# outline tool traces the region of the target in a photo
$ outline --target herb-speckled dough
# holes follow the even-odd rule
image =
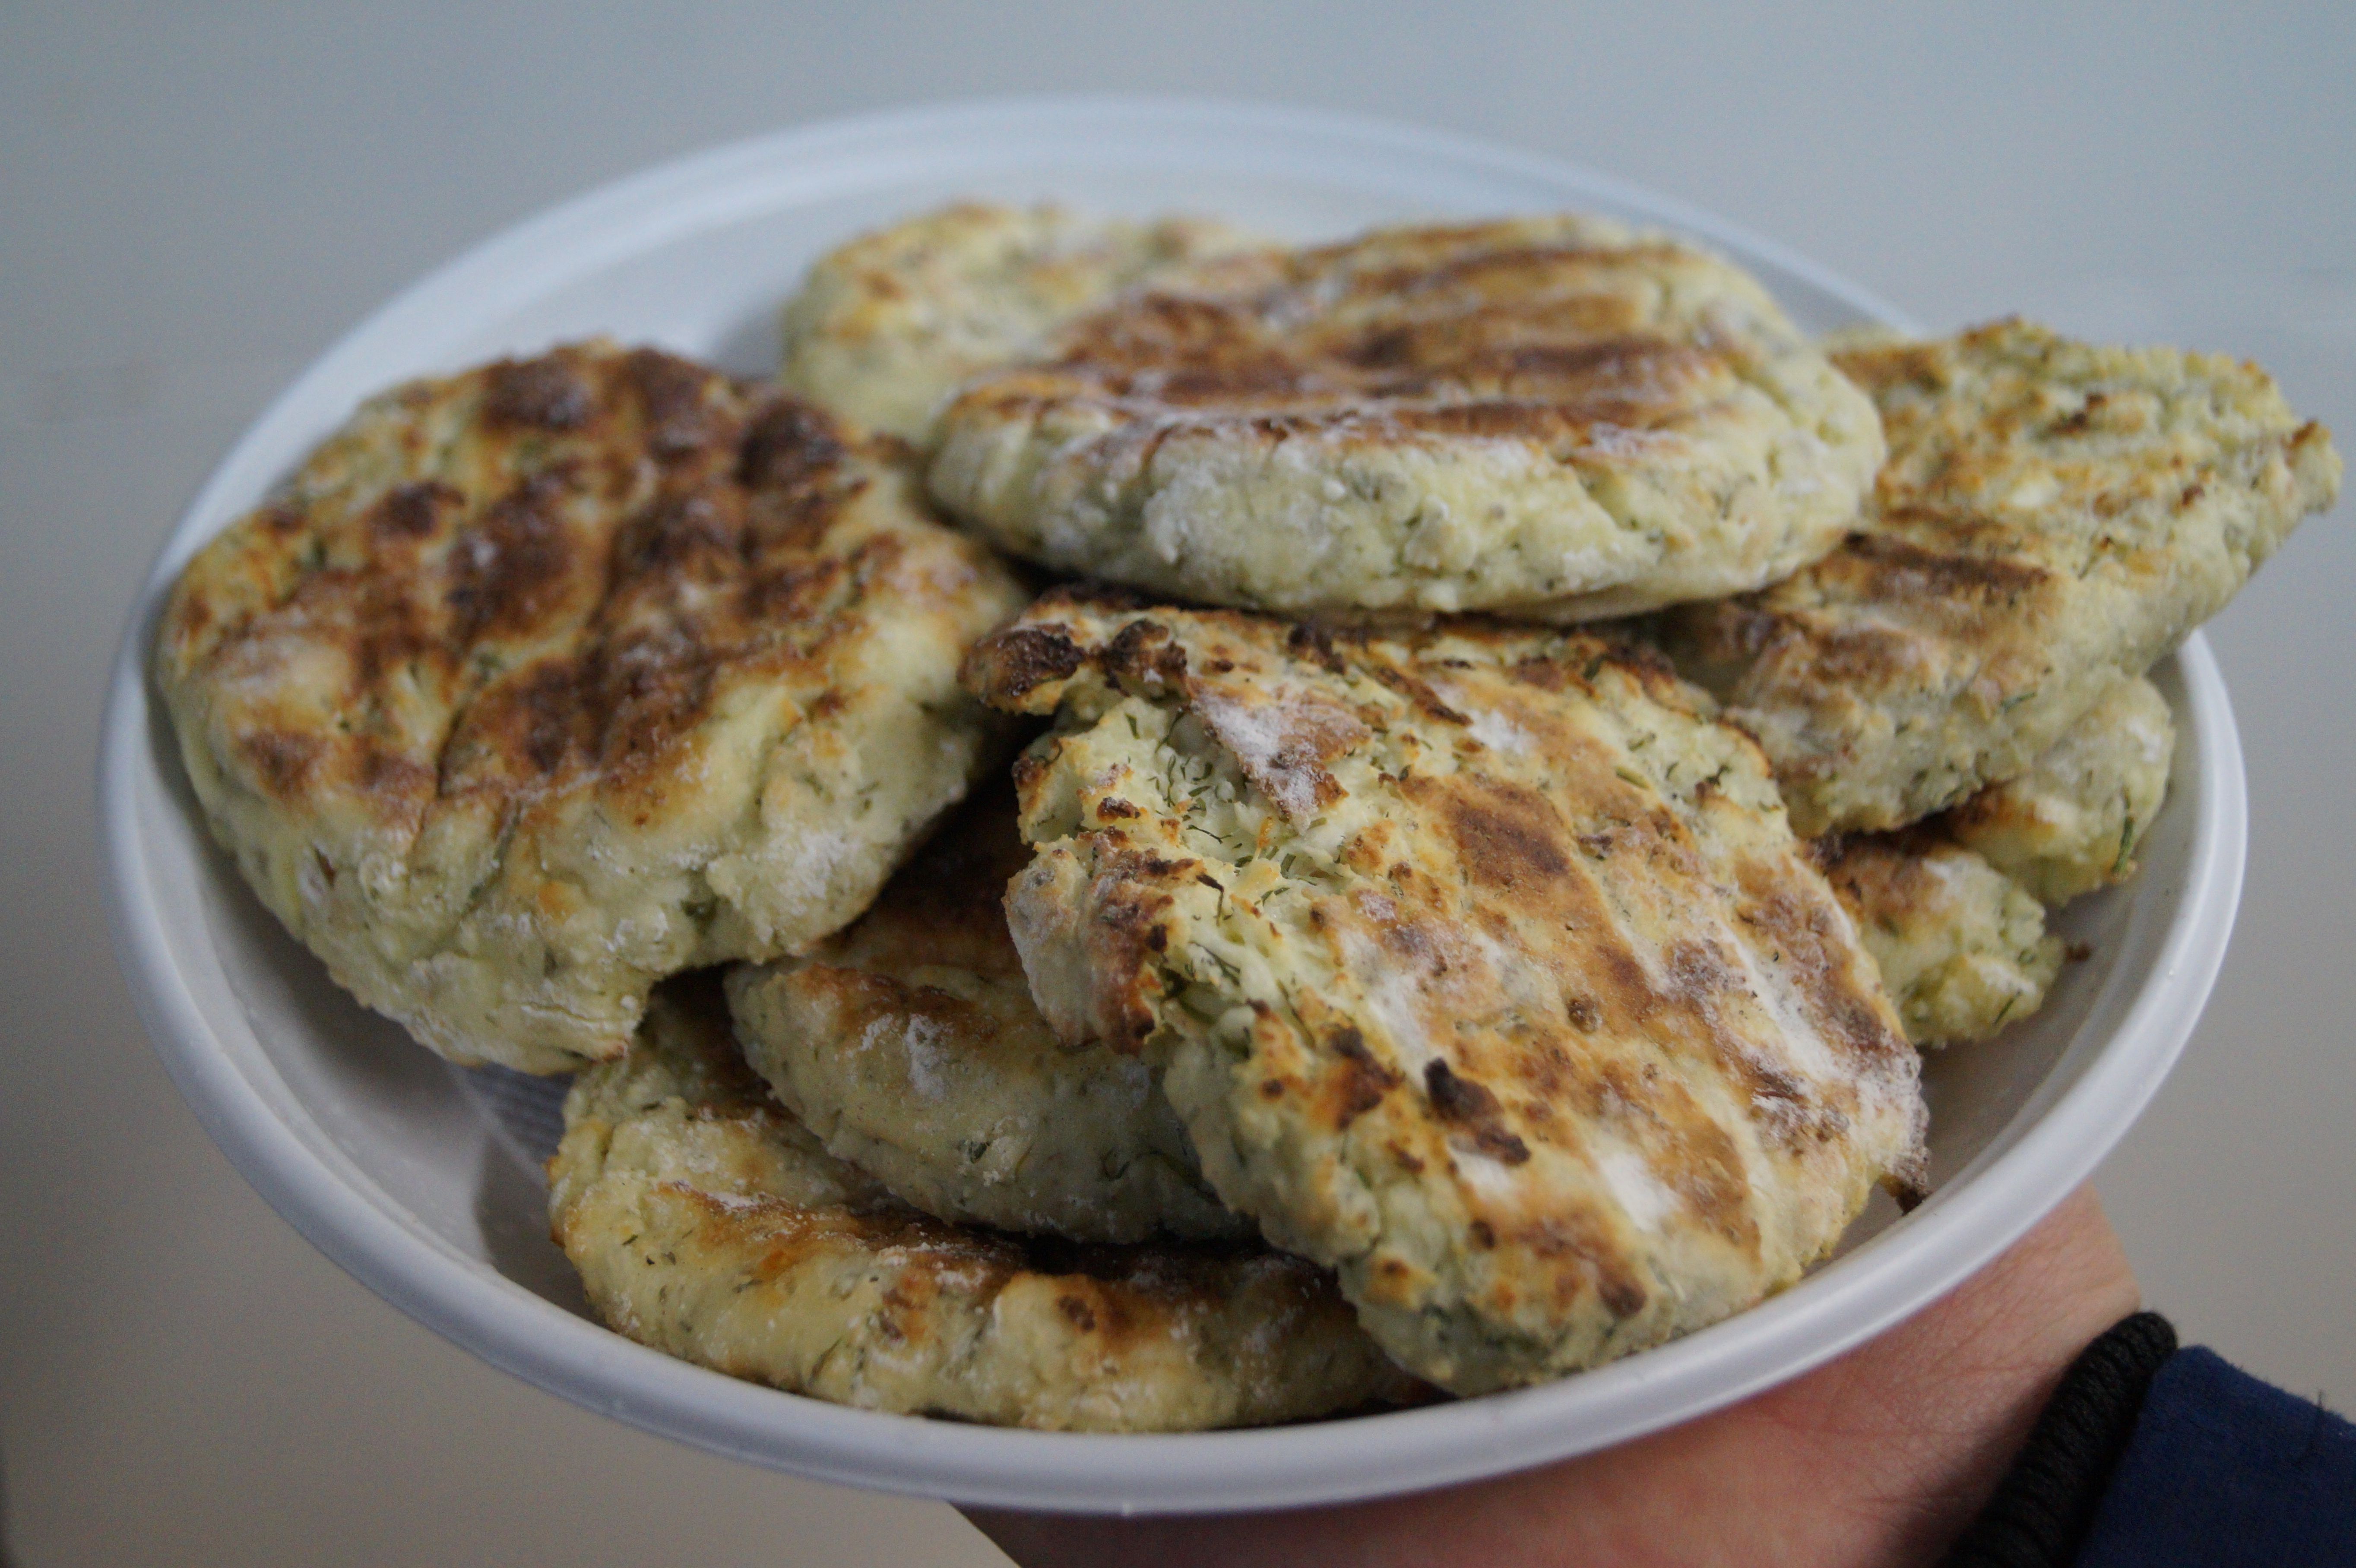
[[[1192,1147],[1148,1063],[1092,1040],[1065,1045],[1037,1012],[1001,906],[1008,882],[1031,859],[1017,829],[1012,792],[1001,786],[969,803],[895,878],[867,914],[802,957],[730,972],[730,1002],[750,1064],[830,1153],[870,1173],[905,1202],[938,1217],[1083,1242],[1140,1242],[1156,1234],[1213,1238],[1250,1232],[1248,1222],[1223,1208],[1201,1178]]]
[[[1859,530],[1825,560],[1752,596],[1681,610],[1665,618],[1666,644],[1683,670],[1714,689],[1766,748],[1801,833],[1899,827],[2020,773],[2125,677],[2138,676],[2227,603],[2304,516],[2333,503],[2342,470],[2325,429],[2294,416],[2270,379],[2250,364],[2179,350],[2099,348],[2009,320],[1943,340],[1865,344],[1835,352],[1834,362],[1873,395],[1890,448]]]
[[[1173,1431],[1306,1419],[1418,1392],[1358,1329],[1327,1276],[1302,1262],[1255,1247],[1070,1247],[961,1229],[912,1211],[824,1150],[766,1092],[737,1054],[723,1001],[708,976],[691,976],[656,993],[640,1036],[626,1056],[584,1072],[566,1100],[564,1138],[551,1167],[552,1228],[605,1320],[637,1341],[725,1372],[849,1405],[1003,1424],[1083,1431]]]
[[[2051,906],[2129,879],[2136,869],[2136,852],[2165,802],[2174,744],[2173,719],[2164,697],[2147,678],[2122,679],[2020,775],[1976,794],[1946,815],[1944,830]]]
[[[971,376],[1033,356],[1054,331],[1128,290],[1243,244],[1240,235],[1217,223],[1175,217],[1145,222],[1085,217],[1051,206],[1020,208],[961,202],[861,236],[820,259],[784,313],[784,385],[854,422],[923,445],[941,405]]]
[[[923,830],[999,752],[1005,728],[956,686],[961,654],[1023,602],[1021,586],[986,550],[933,521],[908,480],[809,407],[665,354],[593,343],[401,388],[369,402],[255,513],[232,525],[188,564],[170,599],[155,652],[155,675],[208,822],[263,901],[350,991],[450,1059],[557,1072],[622,1051],[653,981],[685,967],[795,951],[858,914]]]
[[[1858,835],[1822,841],[1818,855],[1833,890],[1852,915],[1913,1044],[1929,1047],[1982,1039],[2036,1012],[2063,962],[2063,944],[2046,930],[2044,909],[2026,889],[1970,850],[1923,830],[1889,835]]]
[[[940,415],[930,485],[944,505],[1001,547],[1054,568],[1201,602],[1280,611],[1388,614],[1483,609],[1553,621],[1593,618],[1759,587],[1824,554],[1847,528],[1883,453],[1872,405],[1803,339],[1757,283],[1727,261],[1671,240],[1591,218],[1558,217],[1384,230],[1335,245],[1248,251],[1141,288],[1055,334],[1033,362],[979,375]]]
[[[1156,1061],[1214,1188],[1279,1246],[1333,1265],[1369,1331],[1402,1366],[1460,1393],[1537,1381],[1652,1345],[1737,1311],[1790,1282],[1834,1244],[1877,1180],[1918,1175],[1923,1113],[1911,1050],[1842,910],[1789,832],[1762,756],[1654,657],[1583,635],[1462,625],[1395,635],[1344,633],[1064,590],[976,647],[968,678],[991,702],[1059,720],[1017,765],[1025,833],[1038,855],[1008,895],[1009,918],[1041,1009],[1066,1038],[1102,1040]]]

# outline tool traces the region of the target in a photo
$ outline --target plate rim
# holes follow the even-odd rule
[[[2155,1094],[2193,1029],[2223,959],[2244,876],[2247,807],[2240,747],[2222,675],[2197,632],[2176,655],[2199,771],[2185,886],[2141,990],[2078,1076],[2022,1136],[1955,1173],[1940,1197],[1859,1248],[1843,1266],[1850,1318],[1828,1336],[1811,1324],[1806,1284],[1707,1329],[1575,1378],[1475,1400],[1295,1426],[1168,1435],[1060,1434],[985,1427],[859,1410],[747,1383],[652,1350],[566,1311],[449,1245],[357,1171],[339,1168],[280,1119],[206,1019],[173,954],[151,874],[140,794],[145,770],[176,765],[155,754],[145,656],[164,593],[230,492],[252,495],[256,457],[349,363],[478,275],[677,196],[676,228],[723,204],[730,181],[776,160],[1011,124],[1037,127],[1095,115],[1296,133],[1462,160],[1640,210],[1750,260],[1766,261],[1870,317],[1906,328],[1903,315],[1810,260],[1687,204],[1557,160],[1472,138],[1355,115],[1192,98],[1087,94],[973,100],[822,121],[706,149],[598,187],[487,237],[373,310],[306,368],[237,438],[190,501],[150,567],[109,678],[96,784],[106,859],[109,930],[144,1026],[204,1130],[270,1205],[338,1265],[407,1315],[500,1369],[593,1410],[732,1457],[839,1483],[989,1506],[1093,1512],[1194,1512],[1336,1503],[1470,1480],[1608,1446],[1729,1404],[1823,1363],[1909,1316],[1985,1264],[2085,1179]],[[1943,1196],[1967,1188],[1974,1200],[1959,1209]]]

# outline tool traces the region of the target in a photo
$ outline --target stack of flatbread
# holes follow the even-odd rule
[[[188,566],[161,627],[155,673],[209,825],[260,896],[354,994],[454,1061],[578,1074],[550,1174],[552,1232],[616,1329],[708,1366],[848,1404],[1037,1427],[1160,1431],[1287,1421],[1550,1380],[1704,1327],[1789,1285],[1834,1247],[1878,1184],[1910,1201],[1926,1183],[1919,1049],[1982,1038],[2034,1012],[2064,958],[2048,909],[2126,878],[2168,787],[2170,714],[2145,674],[2337,490],[2339,459],[2255,368],[2194,354],[2091,347],[2013,321],[1939,341],[1808,341],[1747,274],[1680,240],[1582,217],[1398,229],[1301,248],[1189,219],[1131,223],[961,205],[857,240],[821,261],[787,306],[782,373],[750,383],[661,352],[591,341],[385,393]]]

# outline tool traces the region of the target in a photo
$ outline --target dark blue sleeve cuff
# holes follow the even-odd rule
[[[2121,1320],[2083,1350],[2066,1371],[1995,1493],[1946,1555],[1944,1568],[2069,1568],[2087,1536],[2100,1499],[2131,1438],[2149,1385],[2177,1350],[2176,1337],[2165,1317],[2142,1311]]]
[[[2356,1565],[2356,1426],[2307,1400],[2299,1399],[2241,1372],[2208,1349],[2194,1348],[2170,1357],[2150,1383],[2128,1447],[2114,1470],[2077,1561],[2077,1568],[2301,1568],[2308,1564]]]

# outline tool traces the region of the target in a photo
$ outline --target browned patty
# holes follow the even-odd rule
[[[1837,353],[1836,363],[1874,397],[1890,445],[1860,528],[1825,560],[1755,594],[1669,613],[1663,631],[1682,668],[1714,689],[1768,750],[1801,833],[1897,827],[2021,773],[2124,677],[2137,676],[2225,603],[2305,515],[2331,505],[2341,465],[2322,426],[2297,419],[2262,370],[2214,356],[2090,346],[2010,320],[1934,342],[1879,344]]]
[[[2045,911],[2026,889],[1974,852],[1928,827],[1890,833],[1832,836],[1812,846],[1833,890],[1852,917],[1913,1044],[1929,1047],[1982,1039],[2036,1013],[2058,975],[2064,956],[2062,941],[2046,931]]]
[[[1214,1188],[1280,1246],[1334,1265],[1370,1331],[1403,1366],[1462,1393],[1537,1381],[1653,1344],[1738,1310],[1790,1282],[1834,1243],[1877,1179],[1917,1175],[1922,1116],[1915,1061],[1850,923],[1789,831],[1763,757],[1658,660],[1590,635],[1451,623],[1410,634],[1344,633],[1065,590],[976,646],[968,679],[996,704],[1058,718],[1016,768],[1034,861],[1008,893],[1008,913],[1041,1009],[1066,1037],[1104,1039],[1157,1062]]]
[[[593,343],[406,386],[369,402],[273,496],[192,560],[172,595],[156,649],[157,677],[210,825],[268,904],[356,994],[449,1056],[551,1072],[620,1051],[651,981],[685,966],[792,950],[856,915],[931,817],[959,795],[1003,731],[954,685],[962,649],[1021,603],[1022,588],[983,549],[933,522],[906,475],[811,407],[662,352]]]
[[[1017,828],[1014,790],[1001,781],[950,818],[859,920],[799,957],[731,971],[727,990],[749,1061],[830,1153],[873,1176],[905,1201],[941,1218],[1083,1242],[1140,1242],[1159,1234],[1214,1238],[1249,1232],[1205,1186],[1184,1134],[1147,1063],[1095,1041],[1059,1041],[1035,1007],[1001,904],[1009,883],[1032,858]]]
[[[1258,1246],[1075,1246],[951,1225],[905,1208],[854,1168],[829,1156],[744,1067],[716,987],[700,975],[664,987],[627,1053],[581,1074],[565,1104],[566,1136],[551,1167],[551,1225],[605,1320],[637,1341],[739,1377],[859,1407],[1053,1430],[1167,1431],[1300,1420],[1419,1392],[1362,1334],[1322,1271]]]
[[[1195,600],[1283,611],[1408,612],[1487,609],[1559,619],[1590,617],[1755,587],[1825,552],[1845,528],[1882,451],[1870,406],[1796,334],[1758,283],[1713,255],[1595,219],[1555,217],[1381,230],[1336,245],[1248,252],[1183,271],[1061,330],[1038,363],[980,375],[943,411],[931,481],[936,496],[1001,546],[1055,567]]]

